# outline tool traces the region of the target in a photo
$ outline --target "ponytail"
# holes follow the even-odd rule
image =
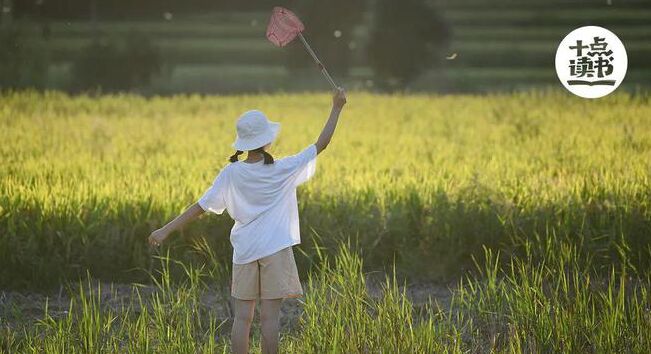
[[[263,147],[261,147],[250,151],[252,151],[257,152],[262,154],[264,159],[264,164],[273,164],[274,160],[273,156],[263,149]],[[240,150],[237,150],[229,159],[230,162],[237,162],[238,160],[238,156],[242,154],[244,152]]]
[[[273,156],[263,149],[263,147],[261,147],[250,151],[252,151],[257,152],[262,154],[264,159],[264,164],[272,164],[274,163],[274,159]]]
[[[231,157],[230,155],[229,161],[232,162],[237,162],[238,160],[238,156],[242,154],[243,152],[244,151],[237,150]]]

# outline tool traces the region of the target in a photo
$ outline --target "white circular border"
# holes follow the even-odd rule
[[[626,50],[621,40],[612,32],[605,28],[597,26],[584,26],[575,29],[565,36],[557,48],[555,59],[555,65],[557,76],[565,88],[572,93],[583,98],[598,98],[603,97],[615,91],[623,81],[627,72],[628,60]],[[583,44],[588,45],[592,43],[592,39],[596,36],[605,38],[605,42],[608,43],[607,49],[613,50],[613,73],[603,78],[606,79],[611,79],[616,81],[614,86],[596,86],[568,85],[567,80],[572,78],[569,74],[569,60],[576,58],[575,50],[569,49],[569,46],[576,45],[576,39],[583,40]]]

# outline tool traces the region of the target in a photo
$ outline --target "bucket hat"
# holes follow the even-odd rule
[[[232,145],[235,149],[242,151],[247,151],[257,149],[274,141],[280,129],[280,123],[269,121],[267,117],[260,110],[251,110],[242,114],[239,118],[236,125],[237,137],[235,141]]]

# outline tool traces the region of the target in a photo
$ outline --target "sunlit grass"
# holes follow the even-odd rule
[[[297,329],[282,336],[282,352],[647,352],[651,348],[650,245],[651,106],[649,96],[621,93],[597,100],[582,100],[554,90],[484,96],[380,95],[352,92],[331,146],[319,157],[316,177],[298,190],[303,243],[295,248],[301,279],[307,282],[302,314]],[[314,141],[325,120],[330,102],[326,94],[286,94],[212,97],[196,95],[146,99],[130,95],[92,97],[26,92],[0,95],[0,289],[43,288],[68,283],[70,303],[66,313],[54,313],[45,306],[38,322],[9,325],[9,317],[22,318],[21,309],[4,303],[0,316],[0,352],[168,352],[172,353],[229,352],[229,322],[200,300],[210,286],[226,284],[230,276],[231,247],[228,238],[231,222],[227,216],[202,218],[172,238],[159,252],[146,248],[146,236],[199,198],[231,154],[235,120],[244,110],[259,108],[283,126],[273,152],[276,157],[294,153]],[[451,305],[413,305],[400,286],[405,277],[411,280],[455,280]],[[107,291],[94,286],[96,279],[134,283],[132,301],[106,307]],[[363,273],[382,268],[390,273],[380,297],[371,296]],[[259,334],[254,329],[253,348],[259,353]],[[227,308],[228,291],[217,298]],[[138,283],[154,284],[147,292]]]
[[[376,95],[352,92],[332,144],[318,159],[317,176],[298,190],[305,252],[313,258],[311,229],[325,236],[324,244],[331,246],[344,235],[356,236],[368,266],[379,267],[394,256],[400,271],[432,278],[449,278],[472,266],[470,255],[481,254],[483,245],[517,251],[522,246],[510,236],[516,232],[531,237],[551,231],[577,244],[578,252],[606,270],[613,263],[626,263],[637,268],[647,269],[650,226],[651,106],[647,95],[616,94],[596,101],[577,98],[558,91],[536,91],[525,93],[479,96]],[[138,268],[150,269],[151,251],[146,246],[146,236],[199,198],[231,154],[235,119],[245,110],[258,108],[283,125],[273,152],[277,157],[294,153],[314,141],[327,116],[330,100],[325,94],[223,96],[182,96],[146,99],[136,96],[71,97],[57,93],[25,93],[0,95],[0,159],[0,235],[0,286],[46,286],[89,269],[94,276],[121,281],[148,279]],[[221,262],[230,263],[229,218],[210,216],[192,225],[169,243],[174,258],[188,260],[194,257],[187,241],[205,238]],[[298,266],[304,271],[309,264],[308,258],[300,257]]]
[[[584,269],[572,247],[563,255],[547,253],[543,262],[537,263],[527,256],[501,261],[498,252],[485,250],[485,266],[460,281],[453,294],[450,308],[442,308],[432,300],[418,309],[409,299],[393,273],[385,278],[380,296],[371,296],[366,284],[362,258],[352,251],[348,243],[341,243],[331,259],[322,253],[318,253],[319,267],[309,275],[298,330],[282,334],[281,353],[319,353],[412,352],[416,353],[461,352],[647,352],[651,346],[651,318],[648,273],[645,279],[633,279],[624,274],[599,277],[589,268]],[[170,282],[169,266],[171,259],[167,256],[157,257],[162,266],[159,274],[152,274],[156,290],[143,296],[134,285],[137,301],[114,309],[102,305],[101,288],[80,280],[77,296],[72,297],[67,314],[53,318],[45,307],[43,318],[36,325],[3,330],[0,349],[10,352],[57,353],[65,352],[196,353],[230,352],[226,320],[218,321],[213,310],[198,301],[206,288],[204,280],[215,279],[209,268],[182,265],[185,271],[179,282]],[[252,352],[260,352],[259,334],[254,331]]]

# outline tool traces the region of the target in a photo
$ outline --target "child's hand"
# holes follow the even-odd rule
[[[148,239],[149,244],[153,246],[160,246],[160,245],[169,235],[165,230],[161,228],[156,230],[152,232]]]
[[[339,109],[343,108],[343,107],[346,103],[346,96],[345,91],[343,88],[339,87],[335,92],[333,96],[333,107]]]

